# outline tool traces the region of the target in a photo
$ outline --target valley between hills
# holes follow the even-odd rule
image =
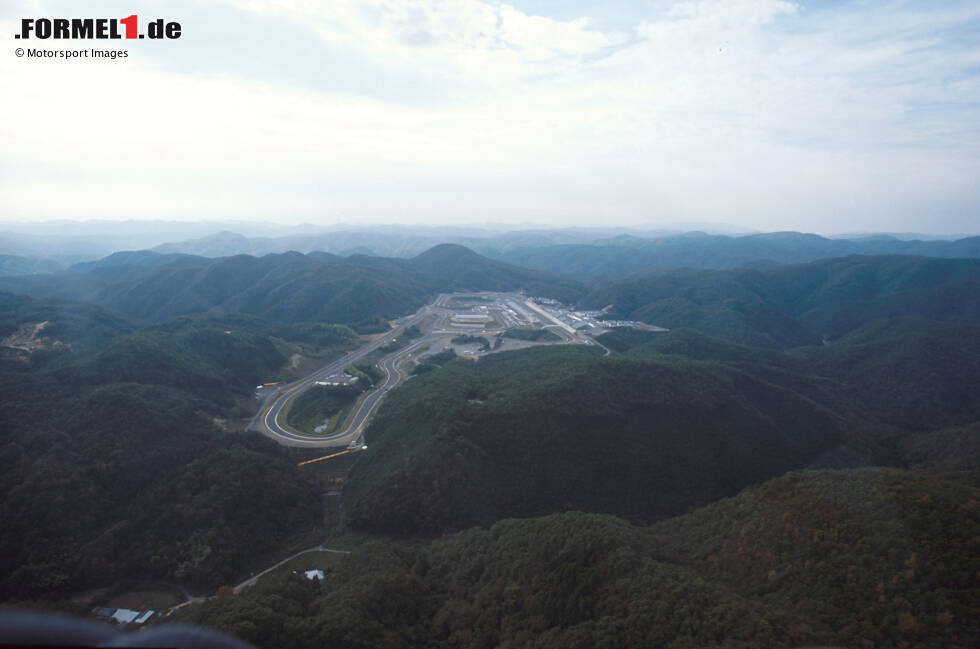
[[[91,608],[135,601],[157,611],[156,623],[181,619],[217,628],[263,646],[806,646],[973,646],[977,641],[980,420],[980,266],[976,260],[893,256],[854,256],[755,268],[655,271],[621,280],[582,280],[494,261],[458,245],[441,245],[409,259],[293,253],[211,259],[149,252],[120,254],[53,274],[8,278],[0,302],[3,443],[1,593],[6,602],[91,615]]]

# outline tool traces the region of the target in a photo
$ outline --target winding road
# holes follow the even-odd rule
[[[443,337],[446,333],[432,333],[441,327],[448,313],[443,308],[449,295],[440,295],[430,304],[425,306],[398,326],[367,344],[300,380],[279,386],[267,396],[262,408],[249,425],[249,430],[257,430],[285,445],[308,447],[338,447],[356,445],[361,438],[365,424],[380,404],[386,393],[406,379],[407,375],[398,368],[399,363],[414,351]],[[418,325],[432,316],[433,320],[428,332],[405,347],[382,358],[378,365],[384,373],[384,380],[358,400],[346,430],[330,435],[313,435],[297,431],[285,423],[285,415],[292,400],[319,380],[341,372],[378,349],[392,342],[409,327]]]
[[[363,446],[363,429],[388,392],[408,378],[407,374],[399,368],[400,363],[415,351],[438,340],[461,334],[474,334],[473,330],[460,324],[445,324],[452,311],[447,305],[451,298],[479,296],[506,296],[513,301],[518,300],[517,295],[487,292],[478,294],[441,294],[431,303],[423,307],[396,327],[368,343],[306,377],[297,381],[265,390],[263,406],[247,427],[263,433],[283,445],[327,448]],[[361,397],[355,405],[344,430],[330,435],[315,435],[295,430],[286,423],[286,415],[293,400],[319,380],[339,373],[402,335],[407,328],[416,325],[425,330],[422,335],[406,346],[383,357],[377,364],[384,374],[384,380]],[[595,344],[592,340],[580,335],[572,328],[529,300],[520,298],[521,304],[537,314],[546,324],[538,325],[557,333],[564,343]],[[506,326],[499,313],[495,318],[501,326]]]

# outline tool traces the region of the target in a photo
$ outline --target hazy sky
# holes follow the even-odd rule
[[[0,221],[70,218],[260,219],[280,222],[585,225],[651,226],[680,221],[728,222],[762,230],[980,232],[980,4],[976,0],[933,2],[790,2],[781,0],[627,1],[313,0],[3,1],[0,16],[6,51],[0,54]],[[184,34],[178,41],[24,41],[12,37],[25,17],[126,17],[180,21]],[[15,47],[127,49],[130,57],[119,60],[41,60],[15,57]]]

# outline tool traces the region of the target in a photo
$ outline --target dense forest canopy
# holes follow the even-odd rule
[[[723,271],[682,270],[649,274],[619,282],[594,287],[580,303],[587,308],[610,307],[610,315],[643,321],[673,329],[687,327],[749,346],[784,348],[818,344],[824,340],[833,340],[869,322],[885,318],[917,315],[933,319],[980,324],[980,303],[975,299],[980,289],[980,260],[876,256],[818,260],[809,264]]]
[[[980,266],[973,260],[889,256],[825,259],[800,265],[649,273],[620,281],[578,282],[485,259],[457,246],[441,246],[409,260],[318,253],[212,259],[177,254],[123,253],[52,276],[5,280],[37,297],[0,292],[0,454],[5,470],[0,477],[0,597],[7,601],[62,602],[83,590],[148,579],[209,594],[296,550],[322,542],[330,530],[373,536],[314,583],[282,569],[237,595],[182,609],[179,618],[222,628],[264,646],[573,646],[768,647],[807,645],[961,647],[977,645],[978,432],[980,416]],[[538,346],[462,361],[450,349],[424,358],[411,369],[417,376],[389,394],[366,432],[369,449],[350,459],[340,507],[327,504],[320,474],[295,466],[304,455],[242,431],[256,411],[255,384],[293,377],[297,358],[333,359],[359,344],[357,332],[387,330],[389,318],[407,314],[439,292],[467,288],[520,289],[670,328],[667,332],[617,328],[597,338],[602,346]],[[384,376],[369,360],[348,369],[358,387],[314,390],[295,402],[290,417],[301,428],[340,416],[361,391]],[[498,338],[474,336],[466,340],[496,352]],[[514,338],[543,342],[550,336],[518,329]]]
[[[33,352],[5,347],[0,358],[0,382],[5,397],[0,405],[2,474],[0,501],[4,530],[0,537],[0,593],[5,599],[63,595],[85,588],[109,586],[120,579],[158,579],[209,590],[240,576],[243,572],[322,524],[318,492],[280,447],[255,435],[227,431],[219,424],[228,417],[252,417],[252,386],[279,371],[285,359],[274,342],[284,335],[338,345],[349,344],[354,334],[345,328],[289,327],[247,319],[184,318],[144,329],[99,307],[63,302],[34,301],[4,296],[1,334],[46,321]]]
[[[865,469],[793,473],[686,515],[644,528],[607,515],[571,512],[530,519],[507,519],[421,544],[382,541],[364,545],[315,583],[287,571],[234,598],[183,609],[178,619],[217,626],[263,646],[550,647],[654,646],[687,649],[702,647],[874,646],[969,647],[980,641],[975,611],[980,591],[975,576],[980,566],[973,547],[980,525],[978,488],[899,470]]]
[[[351,525],[393,533],[435,533],[512,516],[539,515],[562,509],[598,510],[647,522],[732,493],[744,486],[803,465],[839,444],[844,437],[844,421],[832,412],[795,393],[721,365],[666,358],[653,362],[603,358],[591,350],[559,346],[501,353],[474,363],[456,361],[416,379],[392,394],[368,432],[372,450],[354,468],[345,491],[351,507]]]

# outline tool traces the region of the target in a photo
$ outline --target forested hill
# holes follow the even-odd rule
[[[5,354],[9,355],[34,350],[43,350],[58,347],[70,348],[80,352],[93,350],[118,336],[134,331],[138,327],[135,323],[117,313],[96,305],[55,299],[35,300],[25,296],[0,292],[0,337],[4,341],[0,348],[5,348]]]
[[[934,319],[980,324],[980,260],[955,260],[897,256],[851,257],[822,260],[807,264],[758,269],[744,269],[721,271],[683,270],[651,274],[594,288],[580,303],[589,308],[609,307],[610,316],[640,320],[670,328],[688,327],[745,345],[784,348],[833,340],[873,320],[890,317],[920,315]]]
[[[712,506],[644,528],[606,515],[567,513],[532,519],[509,519],[422,544],[375,543],[362,546],[315,583],[285,572],[235,597],[181,610],[177,618],[223,628],[261,646],[320,647],[517,647],[552,648],[631,647],[766,649],[793,647],[976,647],[980,641],[976,615],[980,492],[975,488],[895,469],[797,472],[750,489]]]
[[[0,294],[0,488],[0,599],[63,598],[82,589],[109,587],[126,580],[156,579],[210,592],[311,535],[322,520],[321,491],[296,468],[287,451],[270,441],[225,424],[231,419],[246,420],[255,414],[254,385],[276,375],[294,344],[347,349],[356,335],[342,326],[272,324],[243,316],[178,318],[143,328],[99,306]]]
[[[625,330],[610,333],[598,338],[603,344],[627,357],[637,359],[658,359],[665,355],[722,363],[753,374],[766,381],[789,385],[816,401],[838,411],[853,406],[873,419],[908,430],[920,431],[969,423],[980,419],[980,401],[975,397],[980,391],[980,325],[938,321],[917,317],[875,321],[832,343],[782,351],[741,346],[688,329],[678,329],[662,334]],[[896,461],[895,457],[878,455],[877,461],[888,463]]]
[[[524,290],[572,302],[584,293],[580,284],[544,272],[528,270],[485,258],[461,246],[445,244],[435,247],[411,259],[393,259],[356,255],[344,258],[324,253],[285,253],[258,258],[245,255],[217,259],[180,255],[162,255],[150,252],[118,253],[97,262],[77,265],[64,272],[46,276],[0,278],[0,289],[36,296],[88,300],[145,321],[203,312],[242,313],[285,322],[321,321],[367,326],[414,311],[437,292],[460,290]]]
[[[389,396],[367,434],[372,447],[355,466],[345,491],[352,525],[394,533],[434,533],[511,516],[529,516],[571,509],[610,513],[637,521],[651,521],[732,493],[740,487],[803,466],[915,465],[926,458],[967,473],[972,469],[954,456],[976,456],[964,434],[980,415],[980,325],[912,316],[873,321],[830,343],[779,350],[748,347],[686,328],[663,333],[620,329],[598,338],[612,353],[606,358],[584,348],[562,347],[502,353],[473,363],[456,361],[422,375]]]
[[[742,487],[804,465],[845,441],[845,429],[858,423],[831,411],[795,391],[726,366],[665,357],[645,361],[605,358],[586,348],[552,347],[489,355],[478,363],[455,361],[410,381],[389,396],[367,433],[371,448],[357,463],[345,489],[352,525],[392,533],[435,533],[512,516],[531,516],[572,509],[611,513],[646,523],[734,493]]]
[[[367,433],[372,448],[355,466],[345,492],[354,526],[390,532],[434,533],[509,516],[538,515],[572,508],[649,521],[732,493],[740,487],[803,466],[909,465],[916,461],[909,453],[942,457],[943,436],[918,445],[910,441],[930,432],[980,422],[980,261],[897,257],[850,257],[770,270],[688,271],[654,275],[595,290],[584,303],[595,308],[611,303],[610,313],[670,326],[668,334],[619,329],[598,339],[613,353],[605,359],[578,348],[537,349],[488,357],[475,364],[455,362],[417,378],[391,395]]]
[[[980,237],[970,237],[952,241],[936,241],[904,240],[888,236],[845,239],[829,239],[813,234],[794,232],[779,232],[740,236],[711,235],[699,232],[650,239],[626,235],[607,239],[599,239],[589,244],[573,244],[516,248],[487,253],[495,258],[529,268],[560,273],[580,280],[619,279],[645,272],[685,268],[708,269],[729,269],[738,267],[804,263],[820,259],[853,255],[913,255],[943,258],[980,258]]]

